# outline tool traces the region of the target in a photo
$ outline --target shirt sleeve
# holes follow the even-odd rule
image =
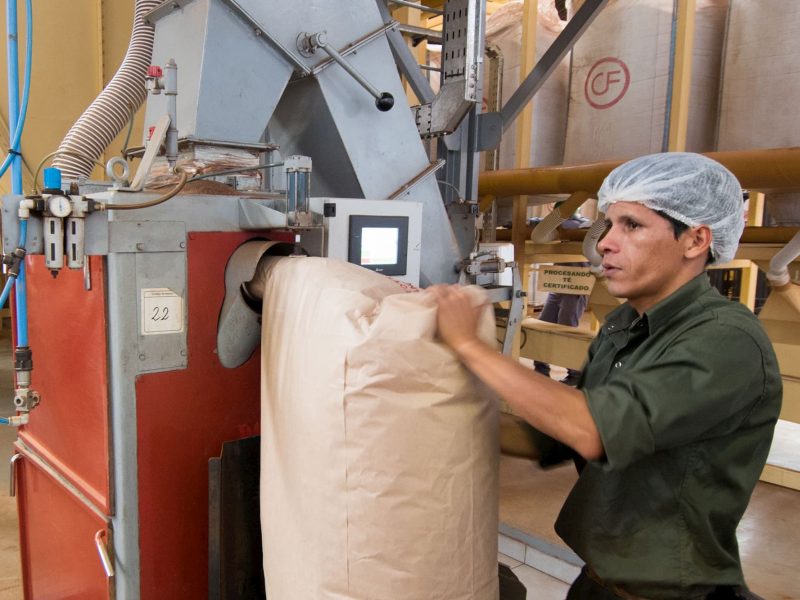
[[[760,347],[748,333],[734,326],[723,326],[713,321],[702,324],[673,341],[656,360],[629,368],[614,369],[605,384],[584,391],[591,413],[598,428],[605,451],[605,469],[623,469],[644,456],[714,436],[729,433],[739,427],[752,409],[764,397],[765,377],[764,357]]]
[[[568,461],[573,461],[579,456],[573,449],[536,429],[528,424],[529,434],[539,454],[538,462],[541,468],[546,468],[556,466]]]

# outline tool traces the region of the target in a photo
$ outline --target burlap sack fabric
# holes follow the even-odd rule
[[[497,469],[498,453],[496,400],[462,367],[447,348],[435,339],[436,305],[426,292],[408,293],[408,286],[348,263],[318,258],[287,258],[271,261],[260,273],[265,278],[262,344],[262,432],[261,513],[267,594],[270,600],[366,599],[385,600],[477,600],[497,598]],[[494,338],[494,323],[487,308],[481,330],[487,341]]]

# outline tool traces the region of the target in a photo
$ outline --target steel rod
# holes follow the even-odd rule
[[[405,0],[388,0],[390,3],[407,7],[437,15],[443,15],[445,11],[437,9]]]

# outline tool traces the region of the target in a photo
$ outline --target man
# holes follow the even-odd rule
[[[611,313],[591,347],[577,390],[544,378],[478,340],[475,334],[476,311],[456,285],[433,288],[439,305],[439,333],[464,363],[501,396],[528,424],[543,467],[574,457],[581,473],[557,520],[556,531],[587,564],[571,588],[567,599],[642,598],[669,599],[746,597],[735,531],[764,465],[780,409],[781,381],[772,347],[756,318],[743,306],[723,298],[710,285],[704,270],[709,261],[724,263],[733,258],[743,226],[742,190],[732,174],[713,160],[687,152],[644,156],[618,167],[606,179],[598,195],[600,210],[606,214],[608,231],[598,244],[608,291],[628,301]]]

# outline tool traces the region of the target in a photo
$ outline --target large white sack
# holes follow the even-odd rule
[[[498,452],[496,402],[434,337],[436,310],[432,298],[424,292],[408,294],[408,286],[352,264],[322,258],[277,259],[264,270],[262,357],[262,421],[261,510],[265,575],[269,600],[357,599],[362,600],[476,600],[497,598],[497,474]],[[482,324],[482,336],[493,340],[494,324],[488,309]]]
[[[740,0],[732,0],[726,43],[718,138],[719,151],[791,147],[800,146],[800,120],[797,116],[796,103],[800,93],[800,4],[795,0],[772,0],[769,4]],[[768,218],[765,224],[777,226],[800,226],[800,193],[767,194],[766,199]]]
[[[576,44],[572,53],[572,72],[568,121],[564,155],[564,165],[585,164],[601,160],[626,159],[666,150],[670,96],[670,59],[672,51],[675,4],[673,0],[610,0]],[[697,0],[693,46],[686,151],[706,152],[714,149],[720,70],[728,0]]]

